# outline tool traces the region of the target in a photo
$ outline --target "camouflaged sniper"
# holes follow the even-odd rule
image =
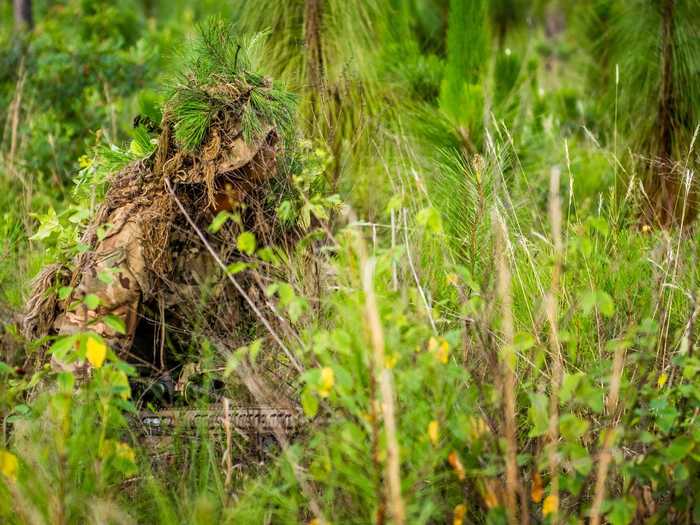
[[[236,236],[242,230],[253,231],[260,242],[273,243],[281,232],[274,220],[274,193],[271,188],[279,174],[277,168],[278,137],[275,129],[267,123],[254,141],[245,141],[239,115],[234,111],[219,111],[213,119],[201,147],[195,153],[182,149],[172,137],[173,123],[166,112],[155,153],[151,158],[131,164],[111,177],[105,199],[81,240],[92,249],[73,260],[72,270],[60,265],[49,267],[38,277],[26,310],[24,333],[28,338],[90,330],[102,335],[116,351],[124,356],[132,346],[144,302],[157,300],[160,307],[170,310],[198,303],[197,287],[212,273],[213,263],[207,253],[199,249],[165,185],[166,177],[174,187],[177,197],[204,232],[218,211],[235,209],[241,213],[240,224],[228,223],[213,242],[229,264],[242,255],[235,252]],[[127,329],[122,335],[103,322],[106,315],[119,317]],[[55,295],[56,284],[73,286],[71,297],[59,302]],[[244,90],[227,84],[226,90],[234,100],[248,96]],[[216,320],[225,327],[237,323],[235,310],[229,306],[225,314],[233,319]],[[98,307],[92,310],[81,301],[90,293],[100,298]],[[99,228],[107,230],[105,235],[98,237]],[[185,321],[190,314],[183,313]]]

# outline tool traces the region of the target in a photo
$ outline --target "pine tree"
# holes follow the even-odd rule
[[[504,46],[507,34],[513,29],[513,27],[524,21],[527,6],[527,2],[523,0],[490,0],[489,5],[490,17],[493,27],[494,35],[499,49]]]
[[[384,133],[396,124],[400,111],[400,91],[395,90],[384,76],[388,69],[383,62],[387,39],[395,37],[389,28],[396,12],[392,0],[365,2],[348,2],[344,0],[260,0],[241,3],[233,17],[242,32],[269,31],[264,57],[265,69],[287,83],[293,91],[302,95],[299,108],[301,119],[306,125],[307,136],[327,145],[334,158],[328,173],[333,191],[347,189],[346,195],[358,208],[369,209],[367,203],[377,196],[378,179],[387,172],[377,161],[378,150],[382,150]]]
[[[447,60],[440,95],[440,107],[445,114],[459,132],[465,149],[471,155],[481,149],[483,128],[484,106],[484,98],[482,82],[488,59],[488,6],[486,0],[451,0],[450,5],[447,36]]]
[[[31,0],[13,0],[13,8],[16,27],[21,30],[31,30],[33,27],[32,4]]]
[[[697,168],[697,154],[691,151],[696,128],[700,122],[700,26],[697,22],[700,11],[700,0],[599,0],[593,4],[588,33],[597,35],[593,43],[593,66],[589,73],[591,84],[601,95],[602,104],[613,117],[621,136],[627,138],[627,144],[634,155],[633,166],[643,174],[645,193],[642,221],[662,227],[689,223],[697,213],[697,186],[691,175]]]

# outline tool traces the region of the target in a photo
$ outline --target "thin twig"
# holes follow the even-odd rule
[[[431,309],[424,291],[422,287],[413,262],[411,253],[407,231],[407,213],[405,208],[403,211],[404,232],[404,236],[406,251],[406,253],[410,268],[420,295],[425,307],[427,315],[434,333],[437,334],[437,329],[431,313]]]
[[[594,494],[590,511],[590,525],[600,525],[601,521],[601,510],[605,495],[605,489],[609,466],[612,460],[612,447],[616,433],[614,423],[619,397],[619,392],[624,362],[624,348],[620,345],[616,350],[613,363],[613,367],[607,403],[608,413],[610,419],[610,423],[606,429],[603,445],[599,453]]]

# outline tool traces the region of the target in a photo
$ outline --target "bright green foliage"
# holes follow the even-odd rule
[[[202,144],[212,121],[220,110],[232,109],[241,114],[242,131],[247,142],[260,138],[265,126],[274,126],[286,139],[294,133],[292,126],[295,103],[295,96],[256,72],[260,64],[259,53],[265,35],[260,33],[248,38],[237,38],[233,26],[220,20],[215,20],[200,27],[198,39],[192,44],[192,48],[186,57],[186,68],[171,89],[169,107],[174,115],[176,140],[187,150],[193,150]]]
[[[98,362],[91,379],[77,392],[75,377],[70,372],[59,373],[52,378],[52,388],[36,397],[30,405],[18,404],[7,410],[5,403],[14,396],[22,396],[22,390],[47,381],[47,370],[38,370],[29,382],[21,381],[11,369],[3,371],[1,367],[0,406],[15,430],[11,452],[19,458],[16,472],[10,476],[0,475],[0,519],[5,523],[24,523],[27,515],[51,523],[62,522],[71,523],[84,522],[94,517],[110,513],[123,517],[128,513],[115,507],[110,509],[110,487],[121,483],[138,472],[138,459],[132,443],[123,431],[126,425],[125,414],[132,409],[128,377],[134,370],[111,356],[107,362]],[[65,354],[75,352],[84,356],[91,344],[91,334],[79,334],[64,340],[59,340],[53,346],[53,351]],[[16,504],[18,500],[24,502],[20,509]],[[9,444],[0,442],[0,450]]]
[[[174,110],[175,120],[175,135],[179,143],[187,150],[192,150],[199,146],[203,141],[209,128],[213,115],[215,111],[206,100],[196,100],[194,96],[190,99],[184,100],[176,106]],[[245,128],[250,130],[250,124]]]
[[[86,2],[74,0],[38,9],[37,26],[24,42],[2,31],[0,37],[4,51],[11,45],[0,66],[0,119],[10,122],[13,96],[20,95],[18,130],[24,139],[16,142],[15,161],[34,175],[38,173],[67,181],[75,167],[75,160],[92,142],[92,136],[98,129],[112,141],[120,140],[130,125],[129,116],[134,110],[131,97],[137,90],[153,85],[155,64],[154,55],[160,42],[148,33],[141,17],[139,3],[131,0]],[[3,150],[9,151],[12,136],[5,132],[2,143]]]
[[[483,0],[451,0],[447,36],[447,58],[444,77],[441,85],[440,108],[460,131],[467,147],[473,152],[481,150],[484,113],[484,96],[481,82],[488,62],[488,31],[487,2]]]
[[[690,147],[698,121],[696,0],[675,0],[670,151],[660,149],[659,103],[662,1],[597,0],[582,2],[495,0],[262,1],[220,5],[213,1],[124,3],[121,15],[99,2],[69,0],[50,20],[43,3],[37,2],[38,29],[27,41],[54,51],[27,57],[28,77],[17,162],[0,164],[0,522],[86,523],[391,523],[386,466],[392,450],[379,380],[388,377],[395,408],[401,497],[408,523],[508,523],[505,497],[504,365],[514,365],[517,467],[531,523],[551,523],[550,452],[558,458],[560,524],[588,521],[605,442],[611,447],[601,510],[603,523],[700,523],[700,361],[698,357],[698,237],[672,228],[659,232],[637,221],[646,196],[638,181],[650,158],[668,156],[696,179],[697,150]],[[173,328],[191,331],[191,344],[177,355],[191,368],[180,403],[190,408],[220,403],[219,392],[246,406],[288,397],[306,426],[286,444],[266,443],[251,453],[249,443],[234,431],[231,480],[226,481],[225,437],[202,428],[175,434],[158,461],[129,429],[129,412],[159,402],[128,397],[129,390],[153,378],[137,376],[95,337],[85,333],[24,342],[14,321],[32,277],[48,262],[67,262],[86,249],[78,240],[103,197],[106,180],[130,162],[149,160],[155,149],[152,128],[160,123],[163,102],[176,123],[175,139],[196,157],[211,124],[229,109],[239,110],[246,139],[253,140],[271,122],[301,143],[289,139],[279,163],[292,182],[268,192],[276,220],[303,233],[283,249],[266,246],[263,238],[241,230],[225,249],[246,256],[207,278],[215,286],[259,276],[258,302],[290,353],[284,353],[264,330],[244,324],[229,337],[211,338],[200,316]],[[163,52],[187,33],[196,37],[166,69],[187,71],[161,92],[134,64],[163,63]],[[87,360],[95,366],[90,379],[24,366],[46,347],[61,358]],[[3,46],[2,66],[1,111],[12,102],[21,47]],[[308,24],[313,4],[318,6],[322,83],[311,85]],[[53,137],[58,166],[79,165],[74,187],[46,183],[54,168],[49,137]],[[64,44],[76,52],[69,63],[98,68],[94,77],[68,76],[58,56]],[[213,212],[207,235],[217,236],[246,210]],[[561,385],[553,389],[555,348],[561,352]],[[496,284],[505,265],[513,301]],[[221,18],[197,32],[196,23],[212,12]],[[552,406],[556,407],[556,444],[550,449]],[[59,300],[71,296],[71,286],[55,286]],[[119,317],[105,320],[116,332],[125,329]],[[5,133],[1,152],[6,161],[10,143]],[[249,371],[265,395],[251,388]],[[103,93],[103,79],[110,87],[111,104]],[[3,24],[9,15],[6,2],[0,9]],[[212,303],[205,290],[199,308]],[[94,295],[81,301],[98,307]],[[230,314],[254,316],[244,308]]]

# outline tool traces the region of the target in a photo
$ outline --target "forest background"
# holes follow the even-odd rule
[[[697,180],[700,115],[700,0],[265,0],[228,2],[171,0],[13,0],[0,3],[0,385],[0,520],[4,523],[612,523],[700,523],[700,360],[697,355],[698,279]],[[276,268],[265,294],[281,321],[285,353],[265,334],[237,333],[215,341],[194,324],[183,362],[195,363],[200,407],[219,401],[205,392],[216,382],[234,401],[252,396],[240,370],[257,370],[262,378],[284,377],[284,392],[304,420],[301,434],[252,451],[244,439],[226,439],[205,429],[175,435],[158,457],[129,426],[130,415],[147,407],[133,393],[136,372],[87,331],[75,346],[76,359],[88,359],[94,368],[87,383],[36,360],[44,352],[73,351],[61,336],[29,341],[19,328],[33,278],[48,264],[70,260],[88,248],[79,242],[117,166],[146,156],[140,123],[160,124],[173,81],[196,47],[198,27],[225,27],[234,52],[258,32],[250,64],[296,95],[295,139],[305,167],[294,181],[302,203],[278,207],[277,215],[305,232]],[[243,244],[247,262],[226,272],[245,275],[270,262],[265,246]],[[274,380],[263,385],[275,395]]]

